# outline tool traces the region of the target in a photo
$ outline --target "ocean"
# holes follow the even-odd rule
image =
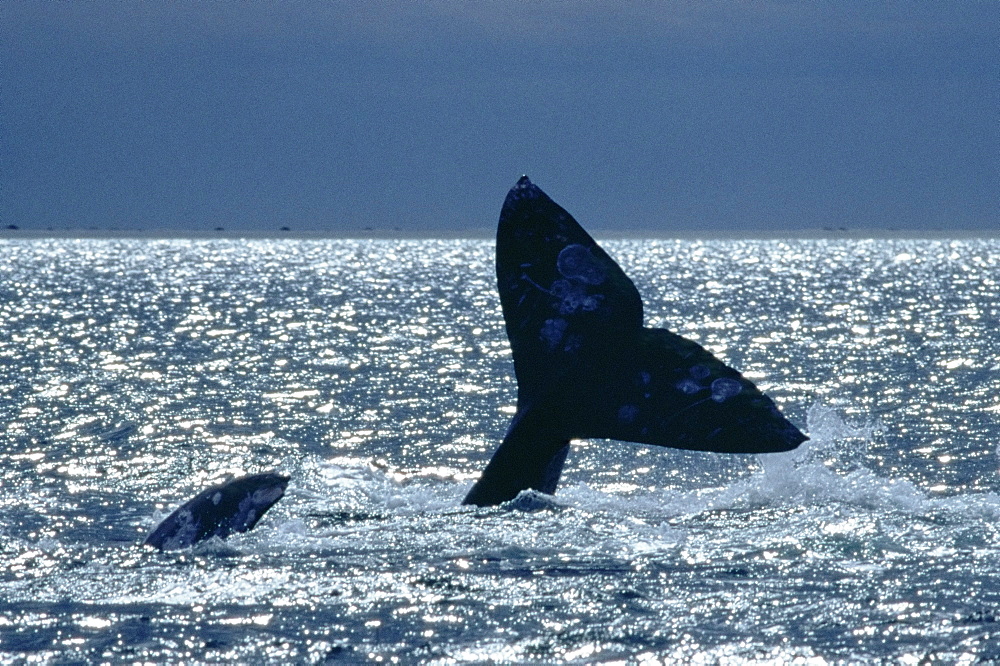
[[[694,339],[758,384],[811,439],[793,452],[755,456],[699,453],[610,441],[574,442],[557,494],[526,493],[498,508],[459,506],[499,442],[515,409],[516,385],[494,278],[492,242],[479,240],[52,240],[0,241],[0,659],[5,663],[623,663],[972,663],[1000,659],[1000,423],[1000,240],[608,240],[602,244],[638,285],[648,322]],[[209,484],[269,468],[292,475],[287,495],[249,533],[166,554],[138,545],[162,517]]]

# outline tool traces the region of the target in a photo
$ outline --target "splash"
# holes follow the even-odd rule
[[[823,442],[847,439],[871,440],[874,434],[881,425],[879,421],[866,421],[862,423],[852,423],[845,419],[843,415],[834,408],[815,401],[807,411],[807,426],[812,442]]]
[[[767,504],[841,502],[873,508],[918,511],[927,497],[916,485],[905,479],[892,479],[881,476],[868,466],[870,445],[882,426],[876,419],[853,424],[834,408],[816,402],[807,410],[807,428],[811,438],[796,450],[786,453],[759,456],[762,472],[747,483],[745,500]]]

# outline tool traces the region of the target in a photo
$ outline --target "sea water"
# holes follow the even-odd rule
[[[496,447],[515,409],[516,385],[493,276],[493,243],[476,240],[180,241],[116,240],[37,240],[0,243],[0,656],[4,661],[105,662],[658,663],[892,661],[970,662],[1000,658],[1000,424],[1000,241],[989,241],[607,241],[604,245],[638,285],[648,322],[694,339],[758,384],[812,439],[793,452],[758,456],[709,454],[607,441],[574,442],[557,495],[525,494],[501,508],[461,507],[461,500]],[[213,482],[269,468],[292,475],[288,493],[250,533],[165,554],[138,545],[167,512]]]

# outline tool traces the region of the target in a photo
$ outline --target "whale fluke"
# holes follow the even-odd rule
[[[214,536],[224,539],[232,534],[251,530],[267,510],[283,496],[290,478],[272,471],[238,478],[206,489],[181,506],[160,523],[144,542],[161,550],[179,550]]]
[[[790,451],[807,439],[754,384],[694,342],[663,329],[643,328],[642,302],[635,285],[609,256],[567,212],[524,176],[508,193],[500,215],[496,244],[497,282],[518,385],[517,409],[503,441],[463,503],[485,506],[508,501],[527,488],[554,494],[571,439],[606,438],[682,449],[737,453]]]

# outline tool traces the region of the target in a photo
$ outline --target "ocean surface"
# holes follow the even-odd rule
[[[608,441],[575,442],[556,496],[527,493],[501,508],[473,509],[459,504],[501,438],[516,405],[513,369],[494,283],[492,242],[419,240],[239,241],[37,240],[0,242],[0,661],[13,662],[637,663],[968,663],[1000,659],[1000,241],[704,241],[629,240],[603,242],[643,294],[647,322],[693,338],[756,381],[812,439],[794,452],[761,456],[697,453]],[[166,554],[138,545],[163,516],[203,488],[226,477],[271,469],[292,475],[288,493],[250,533]]]

